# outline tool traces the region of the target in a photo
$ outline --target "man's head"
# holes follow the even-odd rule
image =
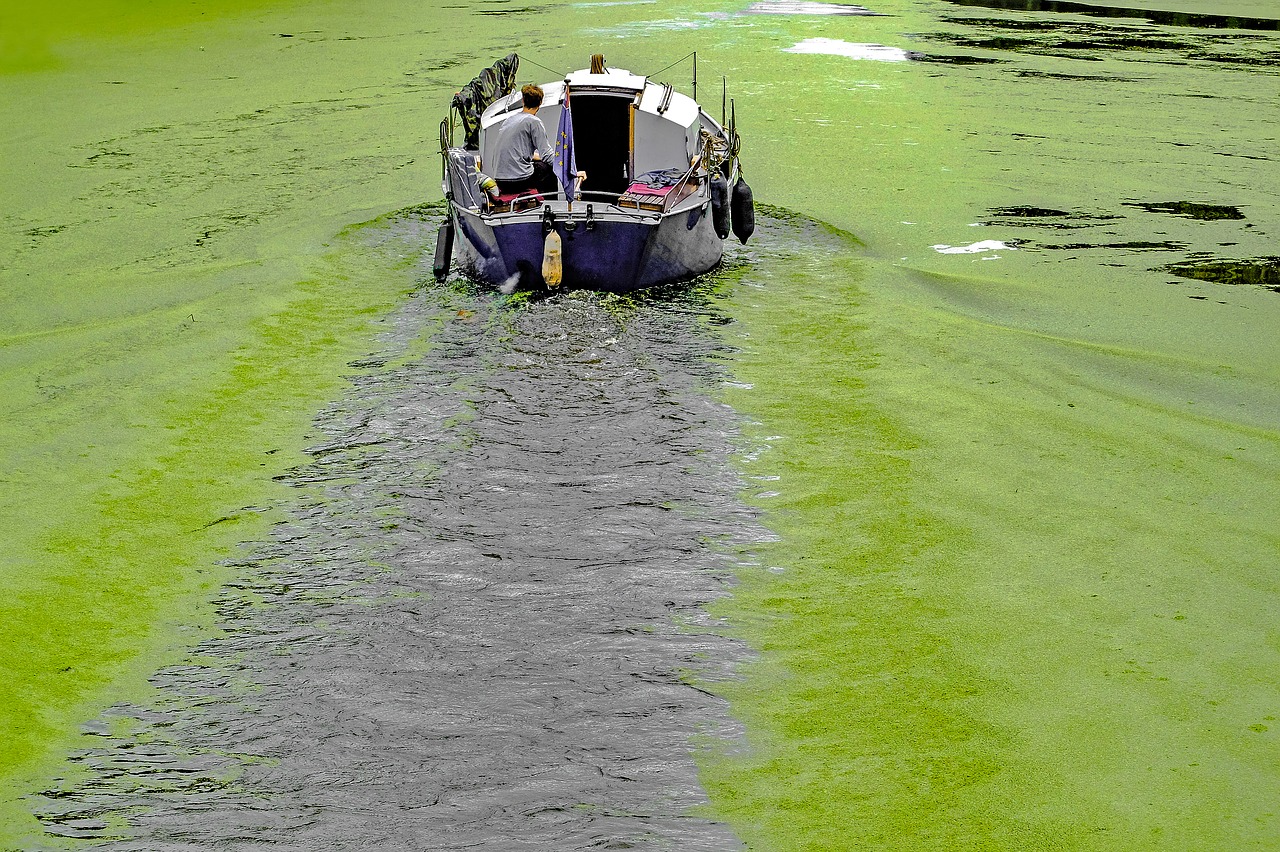
[[[521,91],[523,103],[525,109],[535,109],[539,108],[543,100],[543,90],[538,86],[533,84],[529,84],[522,87]]]

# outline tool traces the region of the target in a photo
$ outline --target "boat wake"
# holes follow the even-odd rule
[[[730,591],[735,573],[764,570],[742,555],[771,536],[740,498],[746,488],[729,457],[742,448],[739,415],[717,399],[731,351],[714,328],[732,321],[717,308],[729,287],[760,287],[797,255],[832,251],[816,224],[766,206],[759,238],[716,273],[676,290],[621,296],[584,291],[505,297],[455,275],[438,286],[424,264],[421,289],[391,318],[379,352],[354,365],[363,371],[346,396],[318,419],[310,463],[286,477],[297,490],[268,543],[250,544],[218,602],[221,634],[194,649],[188,663],[158,672],[154,705],[115,707],[85,728],[95,745],[73,756],[78,772],[36,801],[52,849],[75,837],[121,850],[258,849],[562,850],[641,847],[727,850],[743,848],[729,827],[697,813],[706,802],[693,759],[699,747],[717,753],[741,749],[741,732],[714,691],[749,654],[705,609]],[[424,246],[443,211],[439,205],[407,211],[369,239]]]
[[[726,676],[744,650],[713,632],[703,605],[727,592],[734,561],[726,545],[764,535],[737,496],[742,485],[728,463],[736,416],[709,393],[724,378],[713,357],[722,346],[704,323],[714,311],[704,292],[639,300],[580,292],[516,303],[458,282],[419,291],[395,318],[385,351],[369,359],[347,398],[321,416],[311,462],[288,478],[299,490],[292,516],[238,565],[240,577],[219,600],[223,634],[197,649],[190,664],[165,670],[154,679],[163,700],[151,708],[117,707],[87,729],[103,743],[75,757],[89,779],[45,794],[39,810],[50,835],[113,841],[117,849],[578,849],[674,843],[688,849],[740,849],[728,827],[688,813],[705,802],[692,757],[691,738],[735,736],[723,702],[697,686]],[[414,360],[403,356],[430,331],[429,351]]]

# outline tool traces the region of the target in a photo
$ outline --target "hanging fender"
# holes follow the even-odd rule
[[[433,266],[434,275],[438,281],[443,281],[448,275],[452,258],[454,237],[454,225],[452,217],[448,217],[441,225],[438,231]]]
[[[545,237],[542,264],[542,277],[548,289],[556,289],[561,285],[563,278],[563,250],[562,239],[556,231],[552,230]]]
[[[730,232],[730,216],[729,189],[726,179],[717,171],[712,176],[710,182],[710,189],[713,225],[716,233],[721,239],[726,239]]]
[[[754,231],[755,226],[753,197],[752,190],[740,175],[733,188],[731,205],[732,213],[732,229],[735,236],[745,245]]]

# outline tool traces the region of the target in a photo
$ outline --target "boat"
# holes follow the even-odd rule
[[[536,115],[555,144],[558,192],[500,194],[484,166],[497,162],[499,133],[505,122],[522,113],[523,99],[515,85],[520,56],[512,53],[485,70],[455,95],[440,128],[442,188],[449,212],[437,235],[434,274],[442,281],[452,268],[510,293],[516,288],[586,288],[610,292],[626,292],[685,281],[712,270],[721,262],[724,242],[732,232],[744,244],[754,229],[753,196],[741,173],[736,109],[722,89],[721,119],[712,118],[697,102],[696,54],[694,58],[693,98],[647,76],[605,66],[603,55],[592,56],[590,67],[541,85],[544,100]]]

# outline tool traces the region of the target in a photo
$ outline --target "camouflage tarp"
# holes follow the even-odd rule
[[[464,148],[478,149],[479,141],[480,118],[485,109],[495,101],[511,93],[514,87],[519,61],[517,54],[512,53],[485,70],[457,93],[452,99],[452,108],[458,112],[465,133]]]

